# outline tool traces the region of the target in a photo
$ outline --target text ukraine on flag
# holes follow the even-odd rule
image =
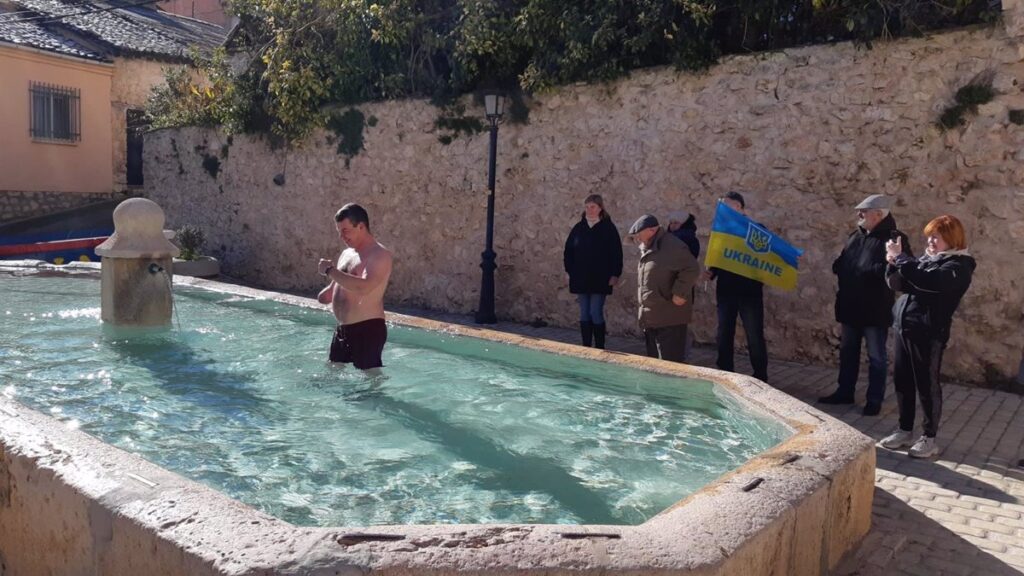
[[[719,202],[712,227],[705,262],[707,268],[720,268],[759,281],[767,285],[788,290],[796,287],[797,279],[798,257],[804,252],[792,246],[766,229],[724,203]]]

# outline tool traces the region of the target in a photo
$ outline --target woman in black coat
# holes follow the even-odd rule
[[[606,329],[603,311],[606,298],[621,276],[623,259],[621,238],[604,207],[601,195],[593,194],[585,198],[582,219],[573,227],[566,241],[564,251],[564,268],[569,277],[570,292],[577,295],[580,311],[580,330],[583,345],[604,348]]]
[[[942,393],[939,380],[942,357],[949,338],[953,315],[970,284],[977,263],[967,250],[963,226],[956,217],[945,215],[932,220],[924,229],[927,240],[926,254],[917,259],[904,254],[900,241],[890,241],[886,244],[888,265],[886,278],[891,288],[904,293],[894,305],[895,359],[894,382],[899,410],[899,429],[881,441],[883,448],[894,449],[912,445],[908,452],[911,457],[927,458],[939,453],[935,441],[942,405]],[[916,402],[918,396],[924,416],[923,423],[924,434],[914,443],[913,436]]]

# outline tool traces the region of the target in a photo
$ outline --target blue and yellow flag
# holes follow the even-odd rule
[[[767,285],[788,290],[796,288],[797,278],[798,258],[803,252],[722,202],[718,203],[705,260],[705,267],[723,269],[761,282]]]

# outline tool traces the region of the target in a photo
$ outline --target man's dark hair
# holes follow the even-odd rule
[[[743,197],[739,192],[733,191],[729,191],[724,195],[723,199],[729,199],[735,201],[739,203],[741,207],[745,209],[745,201]]]
[[[339,222],[346,219],[354,226],[363,223],[368,231],[370,231],[370,225],[367,211],[362,207],[355,203],[348,203],[335,213],[335,221]]]

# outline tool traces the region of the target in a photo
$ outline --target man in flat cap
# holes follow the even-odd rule
[[[832,269],[839,279],[835,307],[835,316],[841,327],[838,389],[833,393],[818,400],[824,404],[852,404],[855,400],[855,387],[859,372],[862,339],[866,342],[869,362],[868,386],[863,414],[870,416],[879,415],[884,396],[887,373],[887,336],[893,321],[892,311],[895,296],[885,281],[886,257],[885,243],[898,236],[906,253],[911,255],[908,237],[898,230],[891,212],[891,198],[874,193],[855,207],[858,218],[857,227],[850,235],[839,257],[833,262]]]
[[[653,215],[643,215],[629,228],[629,236],[639,245],[638,279],[639,325],[644,332],[647,356],[678,362],[685,362],[688,325],[693,313],[692,292],[700,270],[699,265],[687,246],[680,240],[660,226],[658,220]]]

